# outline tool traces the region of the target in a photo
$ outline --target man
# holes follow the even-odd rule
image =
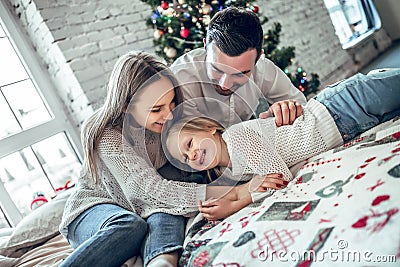
[[[302,112],[301,104],[305,104],[306,98],[291,82],[287,76],[271,61],[265,58],[262,48],[264,36],[259,18],[253,11],[231,7],[218,12],[209,23],[207,35],[204,41],[204,48],[199,48],[189,52],[176,60],[171,67],[184,87],[185,107],[186,111],[193,115],[197,112],[211,117],[226,126],[255,117],[256,109],[261,99],[265,99],[269,104],[273,104],[267,112],[262,113],[260,117],[275,116],[277,126],[291,124]]]

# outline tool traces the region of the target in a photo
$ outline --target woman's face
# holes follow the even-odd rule
[[[129,111],[138,124],[155,133],[160,133],[165,122],[173,118],[171,112],[175,107],[174,97],[175,99],[174,87],[171,81],[166,76],[142,88]]]
[[[172,156],[181,162],[188,165],[195,170],[204,170],[211,169],[220,165],[222,156],[222,141],[220,135],[216,131],[211,129],[208,131],[199,131],[195,133],[184,131],[175,132],[170,134],[167,140],[167,148]]]

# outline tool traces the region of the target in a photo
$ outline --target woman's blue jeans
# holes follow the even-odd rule
[[[347,79],[326,88],[317,95],[315,99],[325,105],[332,116],[345,143],[351,140],[360,134],[377,125],[400,115],[400,69],[396,68],[381,71],[366,75],[361,74],[357,74]]]
[[[75,250],[68,258],[64,260],[60,266],[112,266],[119,267],[131,257],[141,255],[143,256],[145,265],[153,258],[161,254],[173,252],[182,249],[184,238],[184,234],[186,219],[182,216],[176,216],[163,213],[155,213],[148,217],[146,221],[136,214],[113,204],[100,204],[89,209],[76,218],[68,227],[68,241]]]

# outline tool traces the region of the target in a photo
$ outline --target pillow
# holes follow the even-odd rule
[[[18,259],[14,266],[23,267],[33,267],[31,266],[39,267],[59,266],[63,260],[69,256],[73,252],[73,248],[69,245],[66,239],[60,233],[47,241],[38,247],[32,249],[24,254],[20,257]]]
[[[0,249],[6,247],[6,245],[10,237],[14,230],[13,228],[4,228],[0,229]],[[1,264],[0,266],[2,266]]]
[[[32,248],[49,240],[59,233],[58,229],[60,224],[65,204],[68,197],[72,190],[67,190],[46,204],[41,206],[22,219],[15,228],[7,243],[5,248],[0,249],[0,255],[11,257],[19,257]]]
[[[5,257],[0,255],[0,266],[5,267],[11,267],[15,266],[16,263],[18,259],[17,258],[13,258]]]

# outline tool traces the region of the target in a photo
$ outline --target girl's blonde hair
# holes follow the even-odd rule
[[[171,134],[181,132],[196,133],[200,131],[205,132],[209,131],[211,129],[215,129],[219,132],[222,133],[226,130],[225,129],[221,124],[214,120],[210,118],[204,117],[193,117],[195,118],[186,119],[182,119],[179,121],[174,123],[168,128],[167,137],[168,139],[169,134]]]
[[[149,82],[154,75],[166,77],[171,81],[174,86],[175,97],[174,99],[176,106],[183,102],[182,92],[174,75],[165,64],[159,61],[156,57],[144,52],[132,51],[120,57],[115,64],[110,76],[107,88],[107,95],[104,104],[89,117],[83,124],[81,134],[84,156],[84,162],[83,167],[88,173],[94,183],[99,183],[99,176],[97,170],[95,151],[105,128],[110,127],[122,128],[125,115],[124,113],[133,97],[143,85]]]
[[[196,117],[192,118],[181,119],[177,122],[171,121],[167,122],[166,129],[163,133],[165,136],[165,143],[168,143],[168,139],[172,134],[176,134],[181,132],[185,132],[193,134],[200,132],[207,132],[216,129],[217,133],[221,134],[226,130],[221,124],[214,120],[210,118],[206,117]],[[214,180],[222,174],[220,167],[215,167],[215,168],[207,170],[207,174],[210,182]],[[169,152],[167,147],[166,150],[166,154],[169,160],[173,159],[172,155]],[[175,164],[181,165],[183,163],[178,163],[174,160]]]

